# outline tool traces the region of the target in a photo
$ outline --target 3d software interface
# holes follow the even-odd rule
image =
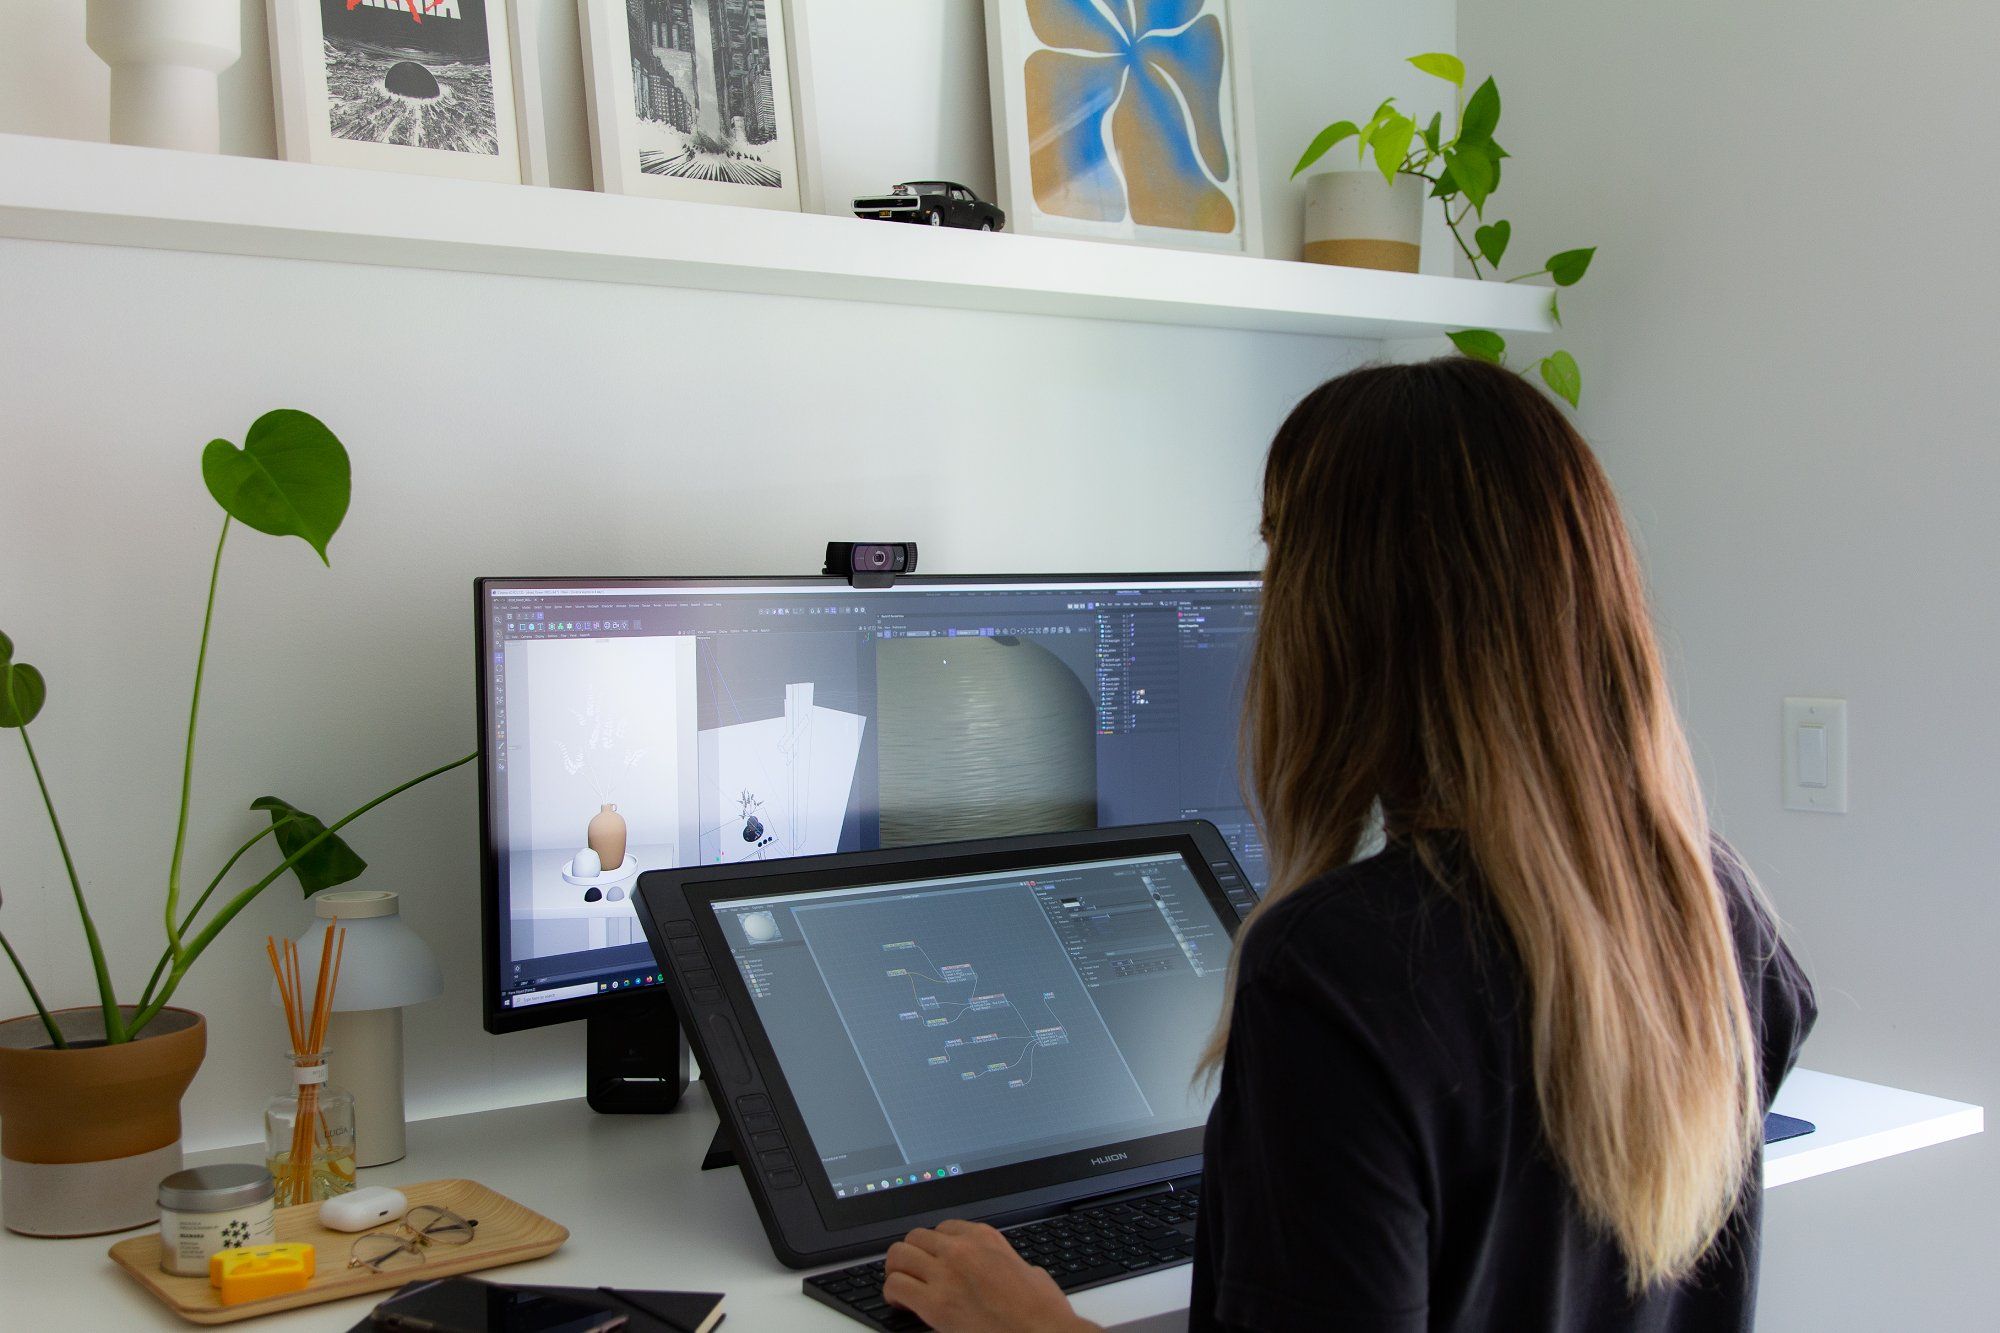
[[[1212,1096],[1192,1079],[1199,1052],[1220,1011],[1230,951],[1230,937],[1181,856],[1169,854],[715,904],[716,916],[837,1197],[849,1197],[1196,1126],[1205,1122]]]
[[[504,1003],[515,1007],[661,983],[631,901],[638,874],[649,869],[1201,817],[1217,823],[1255,885],[1264,883],[1263,855],[1240,793],[1234,754],[1243,678],[1258,606],[1255,583],[912,585],[866,592],[832,582],[791,586],[589,585],[487,586],[489,815],[504,919],[500,979]]]

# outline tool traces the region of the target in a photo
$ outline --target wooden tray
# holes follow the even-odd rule
[[[172,1275],[159,1268],[161,1244],[157,1231],[112,1245],[108,1254],[146,1289],[181,1317],[199,1324],[222,1324],[289,1309],[394,1289],[418,1278],[457,1274],[525,1261],[554,1252],[568,1240],[568,1229],[472,1180],[445,1179],[398,1187],[413,1206],[431,1203],[478,1222],[473,1241],[458,1247],[426,1246],[424,1263],[385,1273],[347,1266],[352,1244],[359,1234],[328,1231],[317,1224],[317,1203],[281,1209],[276,1214],[276,1239],[281,1242],[303,1242],[315,1245],[315,1277],[306,1288],[277,1297],[225,1307],[205,1278]]]

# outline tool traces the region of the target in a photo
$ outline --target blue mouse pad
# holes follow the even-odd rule
[[[1764,1125],[1764,1140],[1767,1145],[1816,1132],[1816,1126],[1812,1122],[1775,1113],[1767,1113]]]

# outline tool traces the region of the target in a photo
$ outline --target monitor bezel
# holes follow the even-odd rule
[[[477,778],[480,861],[482,1012],[484,1030],[499,1035],[601,1016],[627,1016],[660,1009],[666,997],[657,989],[603,993],[515,1008],[506,1007],[501,990],[500,941],[506,927],[504,905],[499,902],[499,843],[492,802],[493,754],[489,744],[492,683],[489,603],[492,592],[502,589],[557,590],[566,588],[655,586],[693,593],[708,589],[832,591],[852,586],[846,577],[821,575],[643,576],[635,575],[484,576],[474,579],[476,713],[480,752]],[[895,595],[899,592],[989,586],[1048,585],[1083,588],[1247,586],[1261,593],[1262,577],[1260,570],[1151,573],[1033,573],[900,576],[890,588],[857,590],[869,596]]]
[[[803,1269],[881,1251],[913,1226],[934,1226],[951,1217],[973,1215],[1000,1228],[1056,1214],[1083,1201],[1170,1189],[1202,1172],[1202,1152],[1141,1167],[1108,1160],[1090,1163],[1088,1172],[1050,1186],[1015,1193],[986,1195],[972,1205],[909,1212],[882,1222],[852,1227],[830,1226],[790,1151],[774,1154],[772,1148],[790,1149],[794,1142],[779,1132],[774,1145],[758,1137],[779,1127],[762,1066],[753,1061],[740,1036],[736,1007],[713,974],[738,970],[732,958],[713,959],[699,929],[698,911],[680,886],[689,881],[769,879],[775,871],[798,876],[821,866],[853,864],[857,859],[888,870],[883,879],[908,878],[896,871],[934,858],[1033,846],[1052,861],[1078,849],[1171,835],[1190,837],[1223,888],[1234,914],[1222,917],[1236,939],[1256,903],[1231,849],[1213,822],[1196,819],[1073,832],[760,862],[644,872],[638,882],[640,917],[658,957],[675,960],[665,967],[678,1025],[712,1077],[705,1078],[706,1092],[723,1125],[719,1140],[731,1150],[773,1252],[788,1268]],[[924,1200],[919,1189],[896,1192]]]

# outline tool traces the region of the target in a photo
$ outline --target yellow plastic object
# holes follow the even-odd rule
[[[228,1306],[259,1300],[303,1289],[309,1284],[315,1273],[315,1249],[310,1243],[283,1243],[259,1247],[224,1249],[210,1257],[209,1284],[218,1290],[221,1303]]]

